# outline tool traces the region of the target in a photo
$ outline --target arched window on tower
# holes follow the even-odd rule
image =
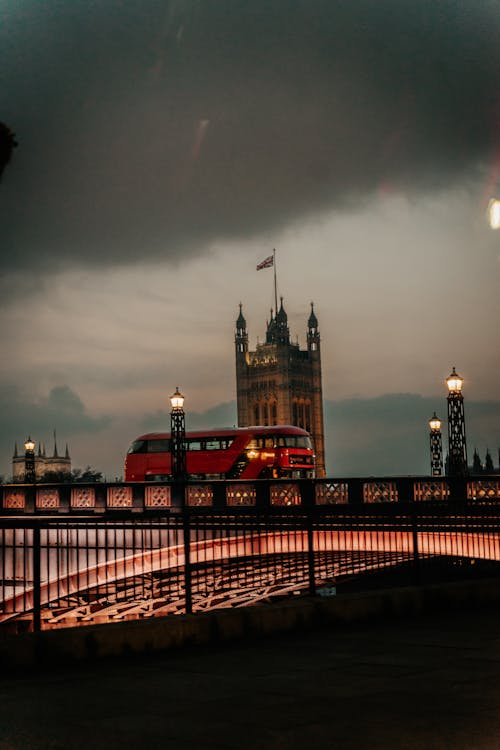
[[[293,400],[292,409],[292,419],[293,425],[298,426],[298,405],[296,399]]]
[[[269,424],[269,411],[267,402],[264,402],[262,406],[263,416],[263,422],[264,426],[268,426]]]
[[[305,406],[305,429],[309,432],[311,432],[311,405],[310,401],[306,401]]]
[[[304,426],[304,403],[303,399],[297,399],[294,403],[294,425],[303,428]]]
[[[254,407],[254,423],[255,425],[259,425],[260,423],[259,404],[257,402]]]
[[[277,423],[277,403],[274,401],[271,406],[271,421],[272,425],[276,425]]]

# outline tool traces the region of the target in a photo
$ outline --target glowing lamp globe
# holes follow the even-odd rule
[[[495,230],[500,228],[500,200],[496,199],[491,199],[489,203],[488,210],[488,215],[490,227]]]
[[[452,393],[461,392],[464,380],[461,376],[456,373],[455,367],[454,366],[452,372],[446,380],[449,392]]]
[[[35,443],[29,436],[28,438],[24,444],[25,450],[26,451],[34,451],[35,447]]]
[[[435,412],[434,411],[433,417],[429,420],[429,424],[431,431],[439,431],[441,428],[441,420],[437,417]]]
[[[181,410],[183,409],[185,397],[181,394],[177,386],[174,394],[170,396],[170,401],[172,410]]]

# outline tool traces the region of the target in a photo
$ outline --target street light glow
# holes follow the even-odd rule
[[[463,378],[456,373],[455,367],[454,366],[452,372],[446,380],[447,385],[450,393],[455,392],[461,392],[463,384]]]
[[[179,409],[183,409],[185,397],[181,394],[178,387],[176,387],[176,391],[170,398],[171,408],[175,410]]]
[[[495,230],[500,228],[500,200],[492,198],[489,202],[488,209],[488,214],[490,227]]]
[[[429,421],[429,425],[431,430],[434,431],[439,431],[441,428],[441,421],[437,416],[435,412],[434,412],[433,416]]]
[[[34,451],[35,446],[35,442],[29,437],[28,438],[24,444],[25,450],[26,451]]]

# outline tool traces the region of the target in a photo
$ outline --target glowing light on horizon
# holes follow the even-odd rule
[[[495,230],[500,228],[500,200],[492,198],[489,203],[488,208],[488,214],[490,227]]]

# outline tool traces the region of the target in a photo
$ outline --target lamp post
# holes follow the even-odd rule
[[[442,448],[441,420],[437,416],[435,411],[433,417],[429,420],[430,434],[430,452],[431,474],[433,476],[442,476],[443,471]]]
[[[35,442],[29,436],[24,444],[25,450],[25,472],[24,479],[25,483],[35,483],[36,476],[35,473]]]
[[[185,608],[186,614],[190,614],[192,610],[191,554],[191,539],[190,514],[185,499],[185,487],[187,475],[186,456],[185,427],[184,397],[177,388],[170,398],[171,408],[171,434],[170,438],[171,472],[172,478],[176,486],[176,491],[180,497],[182,508],[184,559]]]
[[[182,481],[186,479],[186,457],[185,434],[185,428],[184,397],[180,392],[177,386],[175,393],[170,397],[171,409],[171,436],[170,443],[171,465],[171,471],[172,479],[177,482]]]
[[[448,391],[447,403],[448,405],[448,441],[449,461],[448,474],[453,477],[462,477],[466,476],[468,471],[467,464],[467,457],[464,408],[464,401],[462,390],[464,380],[456,372],[454,366],[452,372],[446,380]]]

